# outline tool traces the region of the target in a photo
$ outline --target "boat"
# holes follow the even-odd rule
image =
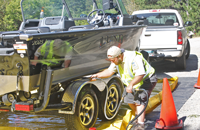
[[[115,46],[129,50],[135,50],[139,48],[139,39],[146,26],[134,24],[132,16],[127,13],[123,0],[47,0],[43,1],[39,0],[21,0],[21,8],[23,20],[18,31],[0,32],[0,61],[1,59],[0,66],[1,70],[0,77],[0,87],[1,107],[8,107],[13,111],[24,109],[20,111],[30,111],[39,112],[47,109],[50,110],[59,110],[68,108],[74,112],[65,112],[67,113],[74,114],[77,100],[84,85],[74,83],[81,78],[81,84],[89,84],[88,80],[82,79],[82,77],[98,72],[108,67],[110,64],[106,54],[108,47]],[[123,89],[120,79],[115,76],[120,87],[116,90],[119,94],[117,98],[120,99],[120,94]],[[74,90],[71,100],[63,101],[65,96],[72,92]],[[103,92],[106,87],[101,88],[94,84],[98,91]],[[111,117],[106,119],[113,119],[116,114],[111,114]],[[93,125],[95,123],[90,123],[90,125],[83,125],[88,127]],[[105,83],[109,83],[112,78]],[[77,85],[75,88],[72,83]],[[51,97],[55,96],[57,100]],[[36,105],[33,101],[37,101]],[[16,107],[17,103],[20,107]],[[28,103],[28,105],[23,105]]]

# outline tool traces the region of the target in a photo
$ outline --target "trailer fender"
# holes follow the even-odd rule
[[[72,103],[72,110],[70,111],[63,110],[59,110],[59,113],[70,114],[74,114],[75,112],[76,105],[78,97],[82,89],[87,86],[91,87],[91,89],[93,89],[98,88],[96,89],[100,92],[102,92],[106,89],[107,85],[106,87],[105,82],[106,84],[110,81],[115,78],[116,79],[120,81],[122,87],[123,85],[123,84],[118,76],[115,75],[109,78],[103,79],[104,82],[102,82],[102,80],[93,81],[89,81],[89,80],[84,78],[79,80],[77,80],[71,83],[67,89],[65,91],[62,98],[62,102],[68,102]],[[122,89],[123,91],[123,88]]]

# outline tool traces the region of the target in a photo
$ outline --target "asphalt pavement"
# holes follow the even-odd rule
[[[200,96],[200,89],[198,89],[194,88],[194,86],[197,82],[199,73],[200,57],[200,38],[191,38],[193,39],[189,39],[191,49],[190,51],[190,55],[186,62],[187,68],[186,66],[186,70],[182,71],[175,68],[175,63],[171,61],[163,61],[157,62],[152,64],[156,70],[157,77],[160,79],[163,78],[168,78],[176,76],[180,79],[178,79],[178,84],[175,90],[172,92],[173,98],[175,105],[178,120],[182,120],[184,125],[183,130],[200,130],[200,100],[199,102]],[[146,122],[148,125],[147,130],[156,130],[155,126],[156,120],[160,119],[160,117],[161,105],[160,105],[152,112],[146,115]]]

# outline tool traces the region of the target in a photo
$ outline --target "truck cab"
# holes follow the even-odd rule
[[[180,69],[185,69],[186,67],[186,59],[189,57],[190,53],[190,44],[188,39],[187,38],[187,31],[185,27],[191,25],[191,22],[186,22],[186,24],[184,24],[184,23],[181,16],[178,12],[177,10],[171,9],[157,9],[153,10],[144,10],[136,11],[132,13],[133,17],[136,22],[143,20],[143,24],[147,26],[146,31],[142,35],[140,39],[140,49],[143,50],[147,51],[149,54],[150,59],[154,60],[167,59],[172,59],[176,62],[176,67]]]

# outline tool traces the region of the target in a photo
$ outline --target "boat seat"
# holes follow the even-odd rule
[[[144,25],[149,25],[149,22],[146,18],[144,21]]]
[[[27,33],[43,33],[50,32],[50,28],[48,27],[29,27],[25,29],[24,32]]]
[[[85,29],[91,29],[95,27],[95,25],[83,25],[79,26],[72,26],[68,29],[69,31],[74,30],[79,30],[82,29],[80,30]]]
[[[53,31],[66,31],[70,28],[68,27],[75,26],[75,24],[73,20],[68,19],[68,17],[64,16],[55,16],[53,17],[46,17],[41,20],[43,21],[41,21],[39,26],[42,27],[48,27],[50,28],[50,32]]]

